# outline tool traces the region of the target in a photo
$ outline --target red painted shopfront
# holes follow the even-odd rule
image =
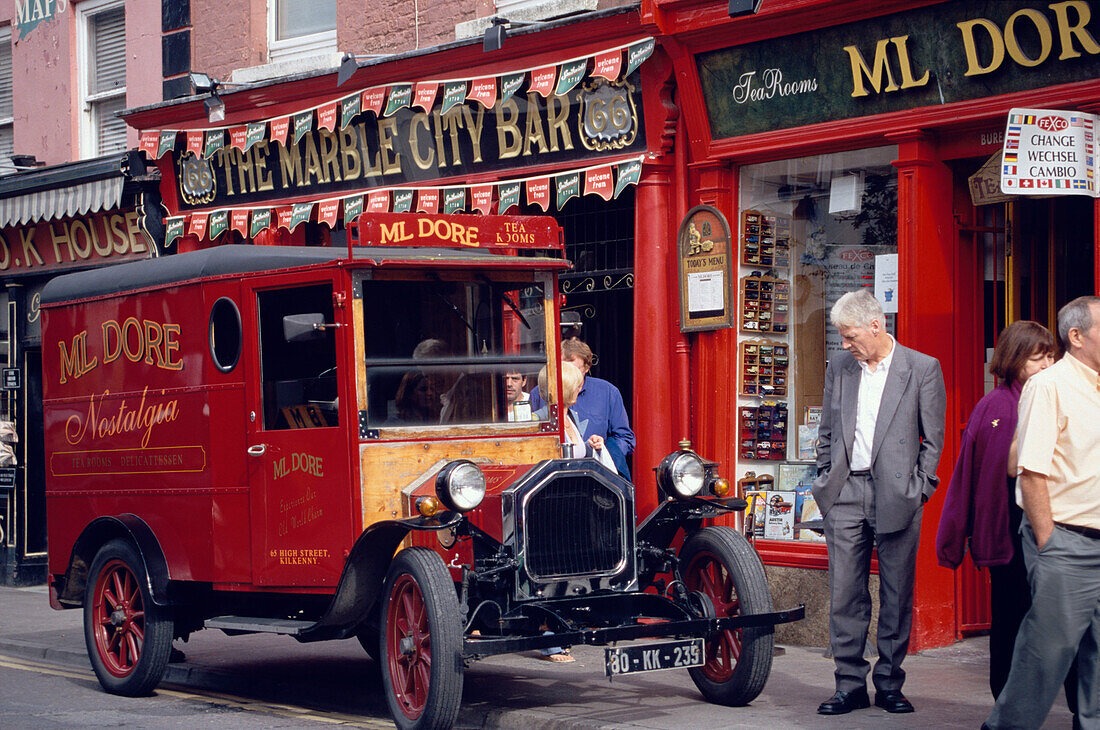
[[[828,304],[845,288],[875,283],[890,289],[899,340],[942,360],[949,393],[947,441],[939,474],[948,478],[966,416],[988,386],[984,368],[997,331],[1014,318],[1051,321],[1058,305],[1096,289],[1100,274],[1094,199],[1083,196],[975,200],[970,180],[1001,147],[1007,112],[1015,106],[1100,112],[1100,2],[863,2],[856,0],[763,0],[757,13],[730,18],[727,3],[699,0],[647,0],[635,5],[511,32],[502,50],[484,53],[478,40],[367,62],[340,88],[334,71],[223,93],[227,121],[210,124],[199,98],[128,111],[126,120],[144,133],[163,173],[162,191],[182,248],[245,240],[257,243],[340,243],[347,208],[332,212],[330,201],[361,197],[363,207],[417,205],[435,189],[443,213],[449,191],[463,187],[464,212],[497,213],[520,182],[518,213],[540,213],[529,179],[548,178],[551,197],[579,171],[578,198],[544,204],[566,229],[566,249],[579,268],[563,288],[567,305],[592,316],[585,334],[601,357],[595,373],[622,387],[639,444],[632,460],[640,514],[647,514],[657,497],[652,468],[684,437],[738,480],[751,473],[794,485],[805,470],[814,408],[819,406],[825,359],[839,346],[825,324]],[[731,271],[732,328],[681,333],[677,232],[689,208],[712,205],[729,220],[737,261]],[[913,648],[942,645],[986,623],[983,577],[971,568],[955,574],[936,565],[933,545],[943,490],[927,506],[918,566]],[[757,540],[778,602],[807,601],[809,617],[789,640],[824,646],[826,547],[804,532]],[[600,57],[620,51],[624,72],[638,44],[653,38],[652,54],[633,72],[613,74],[633,89],[617,96],[630,122],[608,140],[582,130],[605,90],[583,88],[595,77]],[[189,147],[204,157],[208,130],[223,129],[228,167],[208,171],[223,187],[203,188],[204,170],[178,164]],[[307,111],[315,128],[302,139],[304,179],[283,152],[295,117]],[[342,166],[341,131],[358,129],[364,118],[374,142],[362,142],[357,175]],[[584,59],[581,87],[538,94],[539,69],[553,68],[557,80]],[[615,194],[585,193],[587,173],[611,168]],[[448,81],[467,81],[463,98],[444,115]],[[507,93],[539,110],[521,121],[504,102]],[[332,132],[310,161],[307,140],[324,123]],[[477,100],[475,81],[496,79],[488,104]],[[410,97],[390,114],[391,92],[406,85]],[[347,128],[341,118],[349,94],[356,99]],[[561,117],[564,98],[586,112]],[[895,264],[898,276],[893,288],[885,274]],[[771,391],[758,389],[765,367]],[[760,248],[782,240],[784,251]],[[478,148],[471,130],[488,140]],[[433,84],[437,95],[420,97]]]

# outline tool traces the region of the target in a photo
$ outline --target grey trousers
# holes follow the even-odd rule
[[[865,686],[870,664],[864,658],[872,607],[868,585],[872,548],[878,548],[880,588],[877,646],[879,656],[872,675],[873,684],[878,691],[900,690],[906,676],[900,665],[907,653],[911,629],[915,565],[923,508],[918,508],[908,528],[893,533],[878,533],[875,529],[874,485],[872,477],[851,475],[824,519],[824,525],[829,559],[830,605],[830,644],[835,662],[835,688],[846,693]]]
[[[1032,596],[1032,604],[1022,623],[1017,637],[1008,679],[986,723],[991,728],[1040,728],[1047,717],[1074,656],[1078,656],[1078,720],[1084,730],[1100,730],[1100,541],[1056,526],[1049,540],[1040,551],[1026,517],[1021,527],[1022,542]]]

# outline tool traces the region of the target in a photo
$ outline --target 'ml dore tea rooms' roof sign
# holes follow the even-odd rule
[[[811,124],[957,102],[1100,77],[1100,0],[976,0],[933,4],[908,11],[770,40],[698,54],[696,59],[713,138],[721,139]]]

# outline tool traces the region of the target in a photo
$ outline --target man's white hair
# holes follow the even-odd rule
[[[878,320],[881,326],[886,324],[881,304],[868,289],[859,289],[844,294],[837,300],[831,310],[830,318],[833,325],[838,328],[847,327],[868,328],[874,320]]]

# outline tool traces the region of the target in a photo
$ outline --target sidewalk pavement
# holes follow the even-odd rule
[[[777,652],[766,690],[747,708],[729,708],[705,703],[684,670],[649,673],[610,681],[604,676],[602,648],[574,647],[575,664],[539,662],[534,653],[490,658],[473,664],[466,672],[460,727],[548,730],[592,730],[598,728],[642,728],[650,730],[681,728],[837,728],[978,728],[993,705],[987,683],[988,654],[985,638],[972,638],[949,647],[921,652],[907,658],[905,691],[918,710],[912,715],[890,715],[874,707],[839,717],[817,716],[816,706],[833,693],[832,663],[820,649],[788,646]],[[186,662],[171,665],[164,683],[334,711],[388,719],[377,668],[355,640],[301,644],[285,636],[257,635],[231,638],[210,629],[194,634],[187,644],[176,644],[186,652]],[[0,655],[89,669],[81,627],[81,611],[51,611],[45,587],[0,588]],[[1070,716],[1060,696],[1045,728],[1070,728]]]

